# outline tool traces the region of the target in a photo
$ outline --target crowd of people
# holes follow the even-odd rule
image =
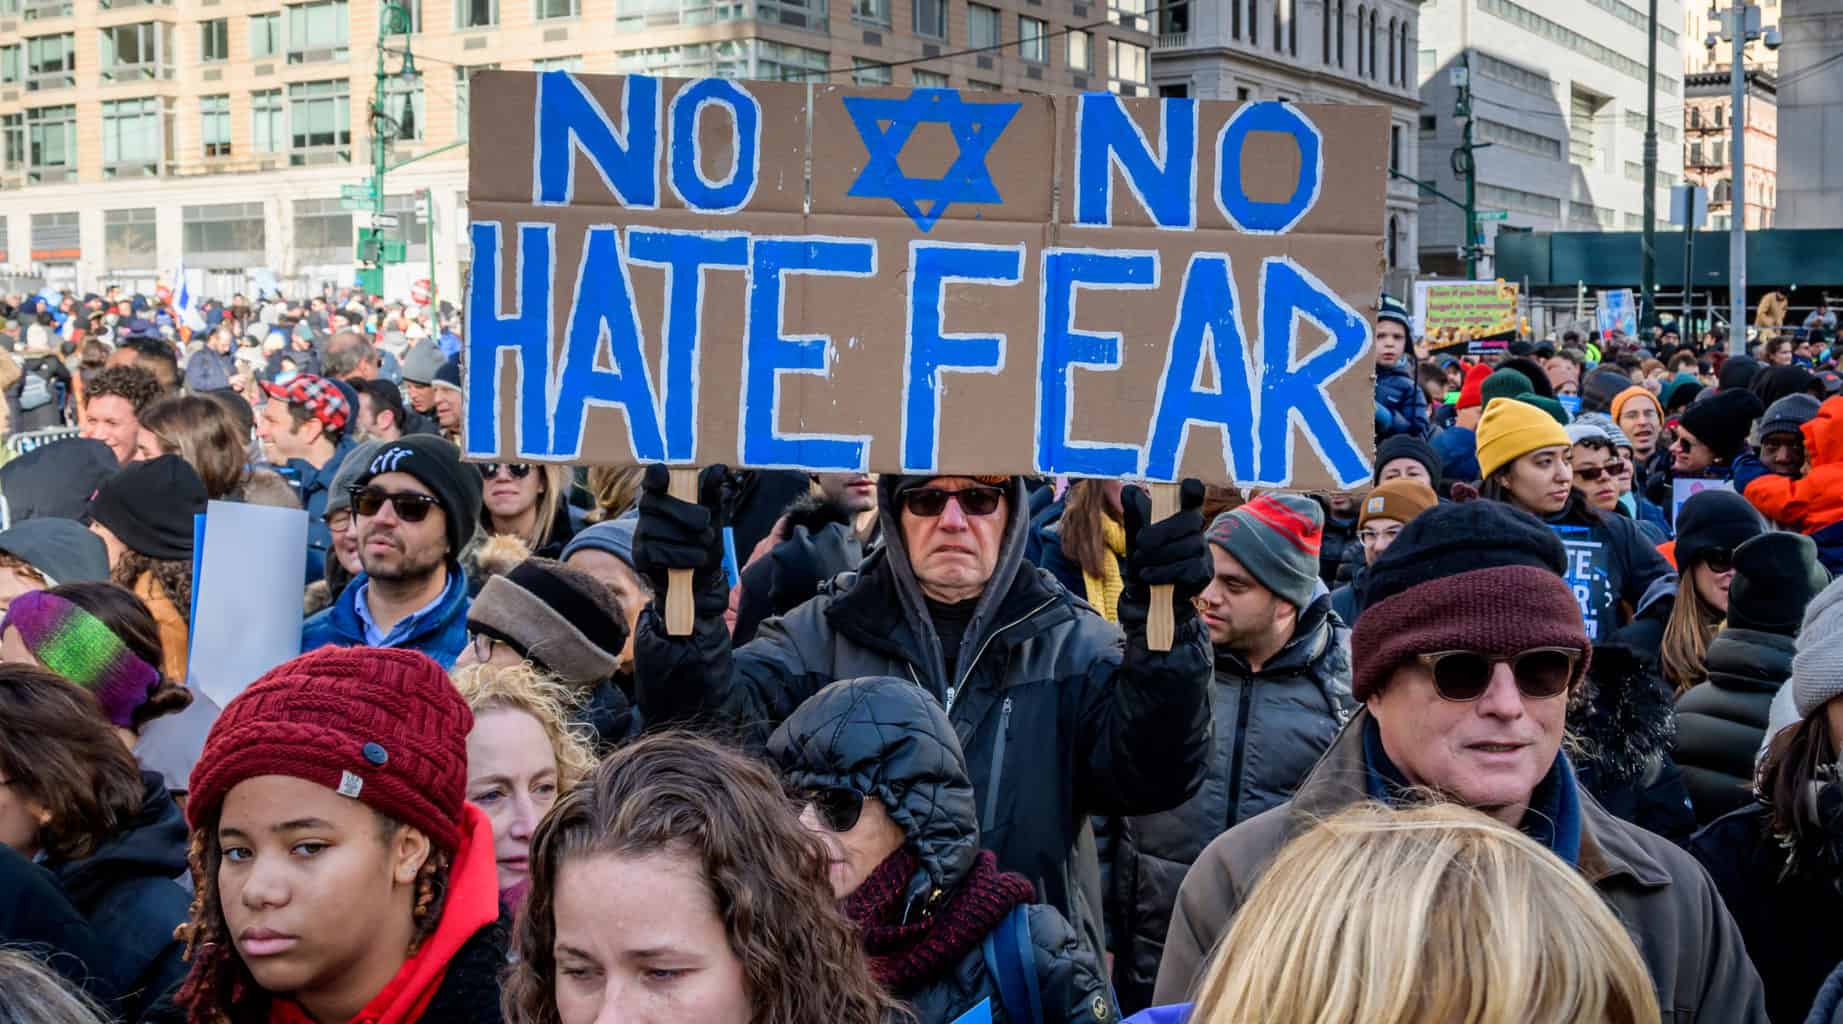
[[[1823,924],[1843,903],[1843,559],[1843,415],[1834,320],[1760,336],[1749,356],[1669,330],[1430,352],[1395,299],[1377,306],[1375,472],[1368,488],[1324,496],[1181,484],[1175,514],[1154,520],[1148,489],[1118,480],[702,470],[694,499],[673,497],[666,469],[464,462],[456,445],[462,380],[454,310],[397,307],[354,294],[209,302],[194,316],[116,292],[0,301],[0,378],[9,430],[0,471],[0,892],[0,1022],[878,1024],[1189,1022],[1783,1022],[1843,1020],[1843,943]],[[170,726],[205,707],[189,687],[197,517],[214,501],[297,507],[309,522],[303,576],[253,564],[239,585],[302,603],[301,648],[208,715],[189,747]],[[668,629],[668,593],[693,607],[689,630]],[[1169,593],[1172,642],[1150,639]]]

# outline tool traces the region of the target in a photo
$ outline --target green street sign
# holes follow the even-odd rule
[[[1476,215],[1476,219],[1482,222],[1487,221],[1507,221],[1508,217],[1508,211],[1502,210],[1489,210],[1485,211],[1479,211]]]
[[[373,208],[374,204],[372,200],[367,197],[341,196],[341,209],[354,211],[369,210]]]
[[[374,201],[376,197],[376,193],[371,184],[368,182],[363,184],[353,185],[342,185],[340,191],[342,200],[361,200],[368,203]]]
[[[406,261],[406,242],[399,240],[384,240],[382,244],[382,263],[402,263]]]

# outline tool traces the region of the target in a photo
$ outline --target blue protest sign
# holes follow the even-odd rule
[[[1617,624],[1612,618],[1614,612],[1609,570],[1609,554],[1601,541],[1594,539],[1591,529],[1581,526],[1552,524],[1552,528],[1564,543],[1567,555],[1565,578],[1579,603],[1589,641],[1598,642],[1603,632],[1609,633]]]
[[[954,1020],[951,1024],[991,1024],[992,1020],[990,999],[986,999],[964,1014]]]
[[[1003,473],[1203,480],[1299,489],[1349,487],[1368,479],[1374,435],[1370,355],[1384,193],[1387,116],[1377,108],[1122,98],[1106,93],[1061,97],[778,83],[486,71],[471,80],[472,117],[495,146],[474,148],[470,172],[472,271],[466,305],[463,450],[478,459],[972,474]]]

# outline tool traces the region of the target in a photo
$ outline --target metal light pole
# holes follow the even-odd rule
[[[1641,240],[1641,295],[1639,313],[1640,331],[1646,331],[1657,321],[1655,301],[1656,255],[1655,249],[1656,185],[1658,157],[1657,103],[1658,0],[1649,0],[1647,80],[1647,112],[1643,151],[1643,220]]]
[[[1732,0],[1727,28],[1731,40],[1730,191],[1730,353],[1743,355],[1746,350],[1747,299],[1746,280],[1747,269],[1744,189],[1745,183],[1745,102],[1746,96],[1745,51],[1750,20],[1757,32],[1759,8],[1740,0]]]

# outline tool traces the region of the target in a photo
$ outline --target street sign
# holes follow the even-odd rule
[[[341,209],[353,211],[369,210],[373,208],[373,200],[364,197],[341,196]]]
[[[1502,210],[1486,210],[1477,212],[1476,219],[1481,222],[1490,221],[1507,221],[1508,217],[1508,211]]]
[[[342,199],[349,200],[362,200],[368,202],[375,201],[376,193],[371,184],[367,183],[353,185],[349,184],[341,186],[340,194]]]
[[[1698,185],[1681,184],[1672,187],[1670,222],[1678,226],[1685,226],[1687,220],[1689,225],[1699,229],[1703,226],[1707,216],[1707,190]]]
[[[397,228],[400,222],[398,215],[389,213],[375,214],[371,217],[372,226],[378,228]]]
[[[406,261],[406,242],[399,240],[384,240],[382,244],[382,263],[402,263]]]
[[[417,305],[428,306],[432,300],[432,286],[429,279],[423,278],[413,282],[411,290],[411,298]]]

